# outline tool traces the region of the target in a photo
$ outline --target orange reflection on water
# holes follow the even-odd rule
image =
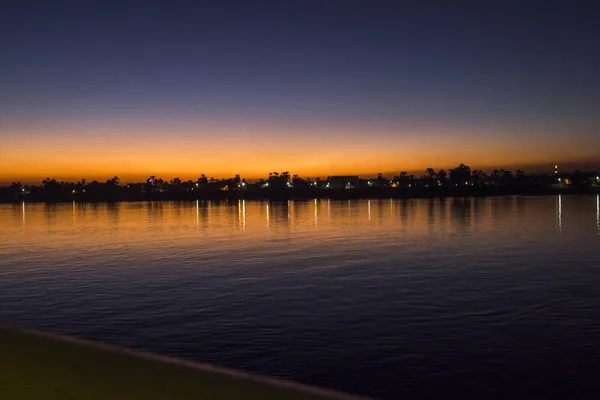
[[[0,205],[0,238],[5,254],[10,248],[32,253],[44,253],[49,257],[77,249],[78,254],[101,251],[112,252],[163,252],[191,251],[201,257],[203,252],[222,252],[226,254],[233,248],[267,249],[278,241],[288,241],[299,249],[311,249],[341,241],[362,246],[371,243],[418,248],[435,243],[455,244],[466,249],[477,249],[483,239],[489,245],[511,234],[511,239],[539,237],[552,241],[556,233],[561,233],[561,240],[581,239],[589,232],[600,236],[600,196],[516,197],[469,199],[386,199],[338,201],[322,200],[274,202],[240,200],[236,202],[211,202],[207,201],[179,202],[100,203],[36,204]],[[590,221],[595,213],[595,225]]]

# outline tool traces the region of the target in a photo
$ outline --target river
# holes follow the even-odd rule
[[[556,197],[527,197],[336,201],[318,200],[275,203],[250,201],[220,202],[175,202],[32,204],[0,204],[0,321],[61,332],[150,351],[270,375],[377,398],[444,397],[456,392],[468,397],[499,396],[590,397],[600,396],[600,365],[600,196],[560,196]]]

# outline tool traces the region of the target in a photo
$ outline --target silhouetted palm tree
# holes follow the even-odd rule
[[[455,186],[460,186],[467,185],[471,179],[471,168],[462,163],[457,167],[450,170],[450,177]]]
[[[437,180],[439,180],[439,185],[444,185],[447,178],[447,172],[443,169],[442,169],[436,174]]]

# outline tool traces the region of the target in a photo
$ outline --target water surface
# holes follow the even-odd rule
[[[472,397],[487,395],[543,395],[551,397],[600,394],[598,359],[600,352],[600,198],[596,196],[563,196],[428,200],[309,201],[280,203],[258,202],[186,202],[46,205],[40,204],[0,205],[0,321],[59,331],[93,339],[286,378],[330,388],[390,399],[409,395],[442,396],[454,390]]]

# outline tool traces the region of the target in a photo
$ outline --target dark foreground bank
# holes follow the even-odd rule
[[[123,349],[108,345],[47,333],[0,326],[0,399],[143,399],[292,399],[359,399],[353,396],[285,381],[252,375],[227,369],[142,352]]]

